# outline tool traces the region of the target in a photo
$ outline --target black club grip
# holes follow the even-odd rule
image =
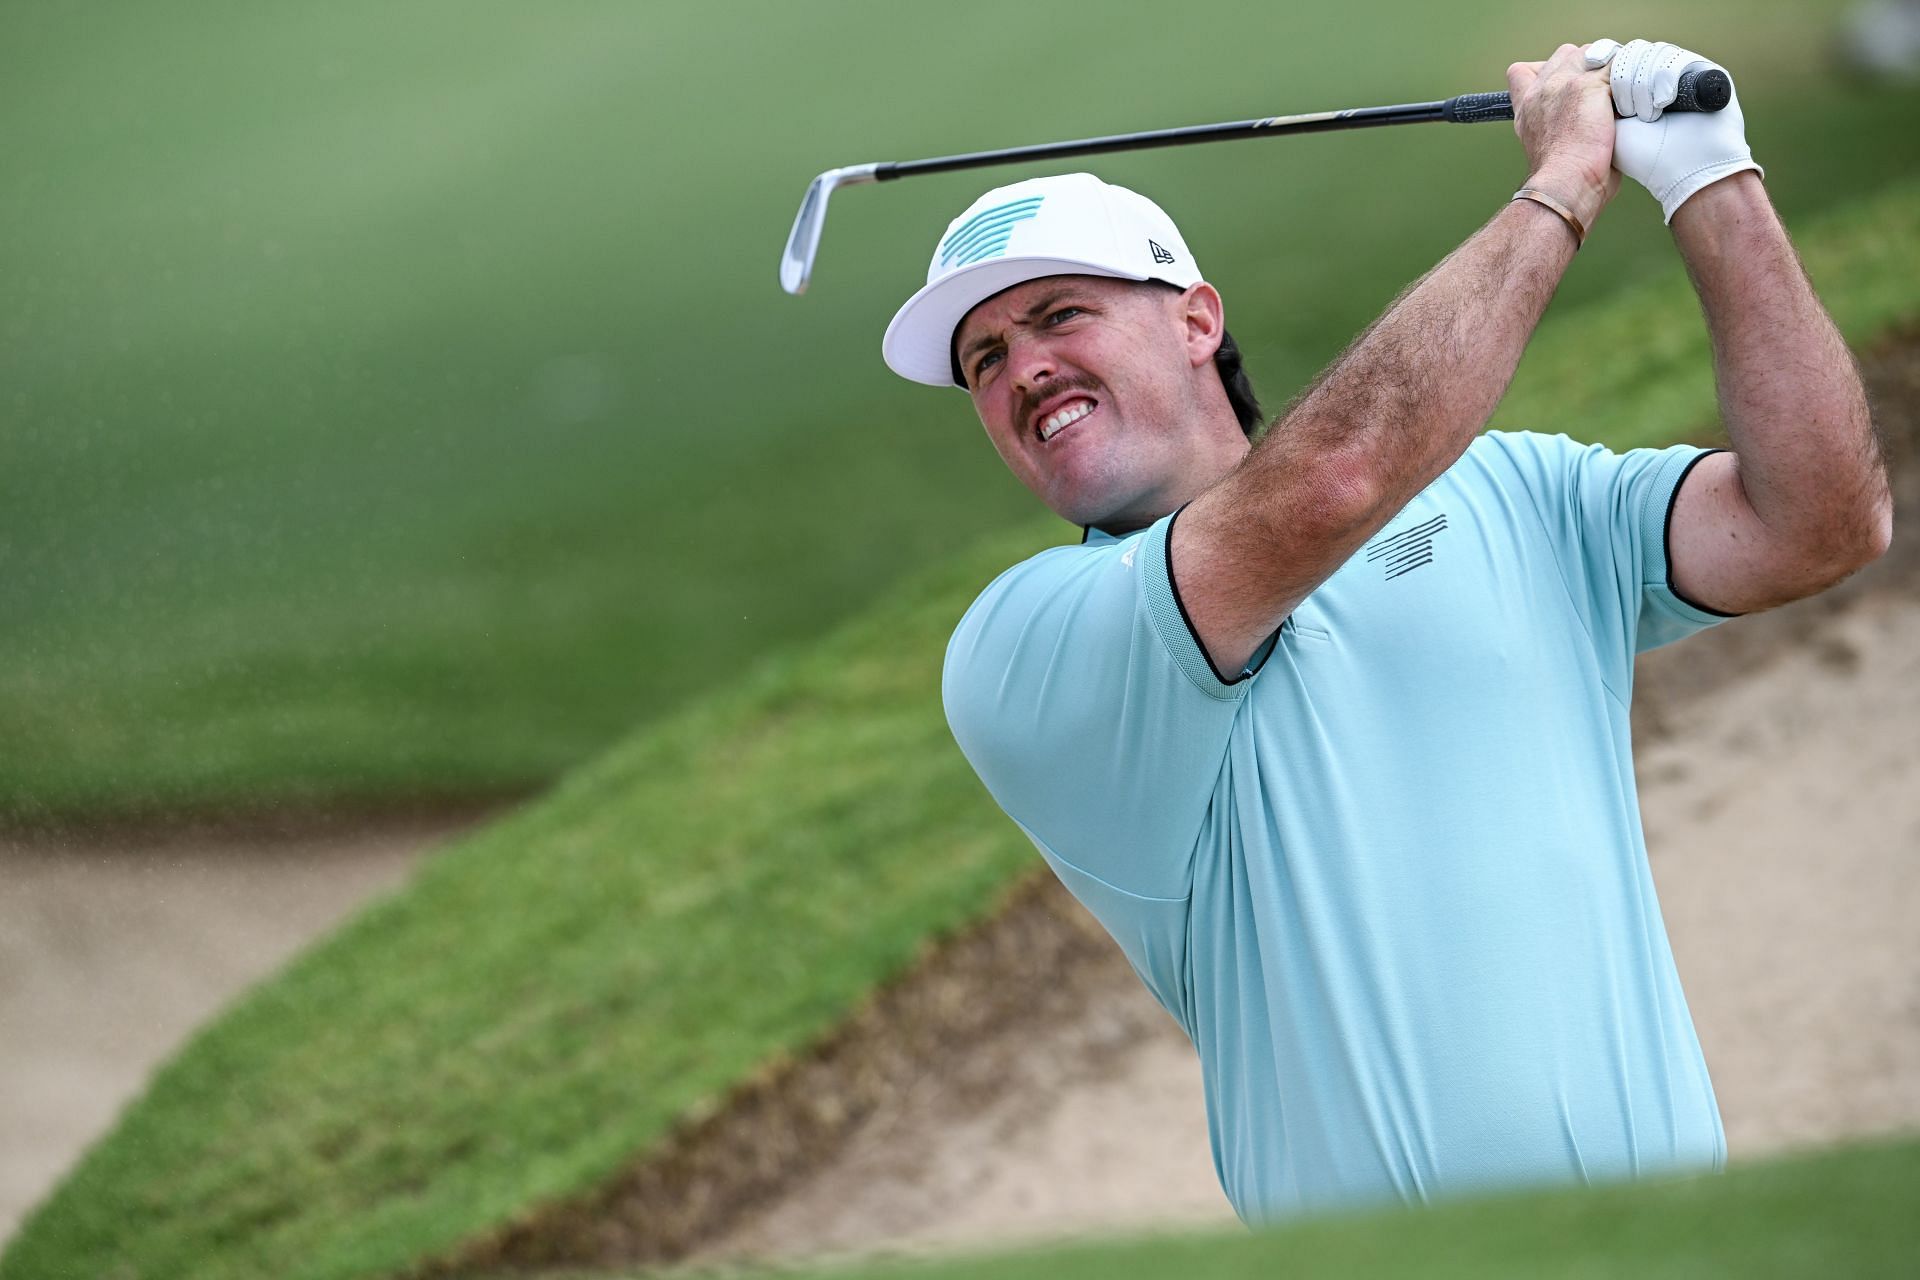
[[[1474,123],[1514,119],[1514,113],[1509,93],[1502,91],[1458,95],[1445,102],[1445,117],[1449,122]]]
[[[1702,66],[1684,71],[1679,78],[1675,101],[1663,110],[1670,112],[1718,112],[1728,106],[1732,96],[1731,80],[1726,73],[1718,68]],[[1505,92],[1462,94],[1444,101],[1442,115],[1446,121],[1458,123],[1475,123],[1513,119],[1513,110],[1509,94]]]
[[[1675,101],[1664,110],[1670,111],[1715,113],[1723,110],[1732,100],[1732,88],[1730,79],[1724,71],[1712,67],[1684,70],[1679,79]]]

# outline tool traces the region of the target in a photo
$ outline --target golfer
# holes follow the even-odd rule
[[[1720,114],[1662,114],[1692,53],[1663,43],[1601,41],[1507,68],[1529,175],[1519,195],[1398,299],[1266,430],[1225,328],[1222,302],[1169,217],[1147,199],[1080,173],[990,191],[947,228],[922,288],[899,310],[883,341],[887,364],[910,380],[965,388],[994,446],[1020,481],[1086,536],[1011,567],[983,592],[952,636],[943,680],[957,742],[997,801],[1107,929],[1200,1054],[1215,1167],[1230,1201],[1250,1224],[1324,1207],[1719,1167],[1724,1133],[1654,895],[1634,787],[1628,716],[1636,652],[1826,588],[1882,553],[1891,538],[1891,499],[1859,376],[1769,204],[1736,100]],[[1483,432],[1553,291],[1625,176],[1658,198],[1705,310],[1729,451],[1680,446],[1615,453],[1556,434]]]

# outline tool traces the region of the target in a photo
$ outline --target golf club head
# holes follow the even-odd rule
[[[782,256],[780,271],[781,285],[790,294],[799,295],[806,289],[817,253],[831,194],[837,187],[875,182],[878,162],[829,170],[819,175],[810,183],[796,217]]]

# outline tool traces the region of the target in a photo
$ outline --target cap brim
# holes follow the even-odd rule
[[[1002,291],[1028,281],[1054,275],[1094,275],[1135,281],[1151,278],[1079,260],[1055,257],[1007,257],[985,260],[950,272],[916,292],[897,312],[883,336],[882,353],[887,365],[900,376],[932,386],[953,386],[952,343],[956,327],[974,307]]]

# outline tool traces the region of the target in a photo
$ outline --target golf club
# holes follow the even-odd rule
[[[993,165],[1234,139],[1341,130],[1426,122],[1475,123],[1513,119],[1513,108],[1507,91],[1459,95],[1434,102],[1351,109],[1165,129],[900,162],[877,162],[831,169],[814,178],[805,193],[781,258],[780,283],[789,294],[804,293],[812,272],[831,195],[836,188]],[[1731,81],[1723,70],[1697,64],[1680,75],[1676,99],[1665,111],[1721,111],[1731,99]]]

